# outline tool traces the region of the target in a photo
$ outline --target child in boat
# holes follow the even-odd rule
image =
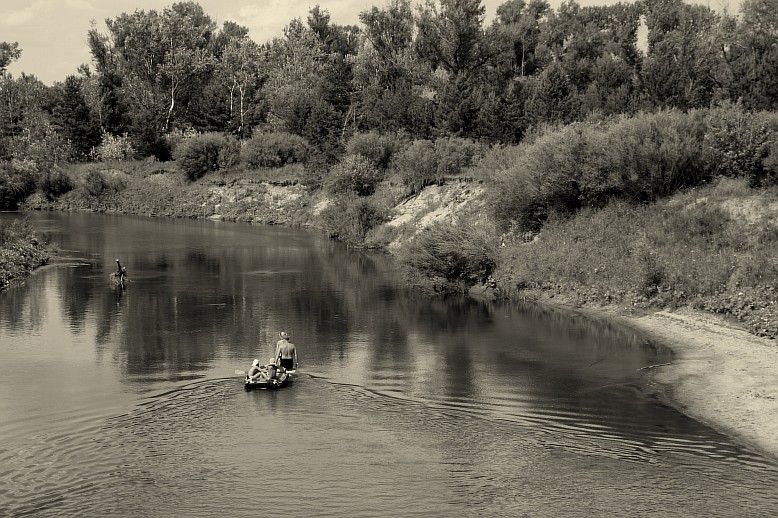
[[[258,358],[254,360],[250,369],[248,372],[247,377],[252,380],[256,380],[262,377],[262,371],[260,367]]]
[[[267,376],[268,380],[272,380],[275,379],[278,373],[278,369],[279,369],[276,364],[274,357],[273,359],[271,359],[266,367],[267,371]]]

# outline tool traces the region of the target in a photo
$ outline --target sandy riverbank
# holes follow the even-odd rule
[[[778,460],[778,342],[757,337],[715,316],[691,311],[662,311],[641,316],[624,316],[609,310],[603,310],[610,316],[635,329],[653,341],[666,345],[675,352],[676,357],[672,364],[651,368],[652,378],[659,386],[667,402],[686,414],[733,438],[748,448]],[[591,314],[602,314],[599,310]]]

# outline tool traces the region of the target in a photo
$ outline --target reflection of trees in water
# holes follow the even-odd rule
[[[28,329],[38,330],[42,327],[47,315],[45,284],[37,279],[29,279],[23,284],[11,286],[0,293],[0,318],[6,326],[12,329],[30,328]]]
[[[73,330],[84,331],[86,317],[90,309],[90,305],[92,298],[92,279],[85,275],[87,268],[83,267],[68,267],[60,269],[58,277],[60,281],[59,288],[59,297],[62,302],[62,308],[63,316]],[[106,272],[104,288],[108,291],[108,275]]]
[[[549,329],[555,329],[569,339],[583,339],[587,337],[596,336],[600,338],[597,343],[602,352],[609,353],[623,354],[626,349],[636,352],[640,351],[652,356],[656,354],[668,355],[672,352],[665,346],[648,340],[637,331],[615,321],[582,314],[574,311],[570,311],[534,304],[515,303],[513,306],[520,315],[524,315],[529,319]]]

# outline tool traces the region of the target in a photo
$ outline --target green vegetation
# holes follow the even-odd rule
[[[778,240],[778,193],[775,189],[756,191],[749,187],[744,179],[732,180],[723,178],[712,184],[646,205],[615,201],[600,210],[584,209],[571,219],[555,218],[547,222],[538,238],[532,242],[510,241],[499,251],[497,284],[512,296],[547,298],[556,297],[575,303],[614,304],[632,309],[688,307],[735,317],[757,335],[778,337],[778,262],[774,259]]]
[[[206,173],[219,170],[222,163],[229,164],[233,161],[232,157],[236,154],[234,146],[230,149],[230,140],[222,134],[214,133],[207,133],[203,134],[196,134],[184,140],[177,145],[174,151],[174,157],[177,164],[188,180],[193,181],[203,177]]]
[[[26,220],[16,220],[8,224],[0,223],[0,290],[6,288],[12,280],[22,278],[29,275],[32,270],[48,262],[50,252],[43,245],[42,238]]]
[[[433,224],[397,251],[397,257],[404,264],[411,268],[411,276],[420,275],[423,279],[420,284],[428,287],[439,293],[466,293],[470,287],[487,282],[496,269],[497,249],[493,239],[493,231],[478,225],[464,222],[454,225],[447,222]]]

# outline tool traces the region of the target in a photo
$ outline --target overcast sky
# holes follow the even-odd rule
[[[96,20],[99,30],[104,31],[104,20],[137,10],[161,10],[173,4],[175,0],[0,0],[0,41],[17,42],[22,50],[22,57],[8,68],[15,77],[22,72],[33,74],[48,85],[63,80],[68,75],[76,73],[77,67],[83,63],[92,64],[86,40],[91,20]],[[358,24],[358,13],[373,6],[384,7],[388,2],[384,0],[198,0],[205,12],[220,25],[229,20],[249,28],[251,38],[261,44],[281,34],[282,28],[297,16],[305,20],[309,10],[317,4],[329,12],[333,24]],[[741,0],[694,0],[717,10],[726,7],[731,14],[736,14]],[[506,0],[484,0],[488,18],[493,17],[496,8]],[[617,0],[577,0],[580,5],[605,5],[617,3]],[[562,0],[550,0],[551,7],[558,8]]]

